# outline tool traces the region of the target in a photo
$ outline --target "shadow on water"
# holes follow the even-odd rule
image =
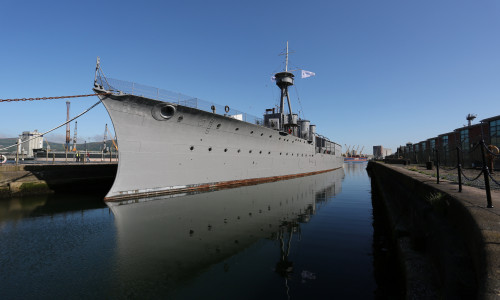
[[[373,244],[374,266],[374,277],[377,284],[377,288],[374,294],[376,299],[401,299],[405,298],[405,289],[404,274],[403,274],[397,258],[398,254],[397,249],[392,236],[392,232],[384,206],[375,186],[373,180],[371,180],[372,192],[373,220]]]
[[[35,196],[17,197],[6,199],[0,199],[0,222],[3,222],[50,215],[75,211],[81,211],[93,209],[105,208],[107,207],[103,201],[104,194],[100,193],[74,194],[68,194],[60,193],[58,194],[43,195]]]

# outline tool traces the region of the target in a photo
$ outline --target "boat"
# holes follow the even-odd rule
[[[368,158],[364,156],[352,156],[350,157],[344,157],[344,162],[347,163],[356,163],[367,162],[368,160]]]
[[[287,43],[285,71],[275,73],[275,81],[281,91],[280,108],[266,109],[263,118],[258,118],[234,109],[228,105],[222,106],[181,94],[105,77],[98,57],[93,90],[98,95],[108,112],[113,123],[118,144],[118,168],[114,183],[105,198],[106,202],[199,190],[215,189],[287,179],[332,171],[343,167],[342,146],[315,132],[317,127],[308,120],[302,119],[292,112],[288,88],[294,84],[294,74],[288,70],[288,47]],[[289,111],[285,112],[285,98]]]

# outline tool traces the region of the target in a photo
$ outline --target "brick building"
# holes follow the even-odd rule
[[[477,124],[461,127],[447,133],[442,134],[414,144],[408,143],[404,146],[398,148],[398,155],[409,159],[414,163],[423,163],[436,160],[436,149],[439,156],[440,163],[449,166],[456,166],[458,156],[463,167],[477,167],[482,165],[482,157],[479,144],[483,139],[486,145],[493,145],[500,148],[500,115],[482,120]],[[496,160],[495,168],[500,168],[500,158]]]

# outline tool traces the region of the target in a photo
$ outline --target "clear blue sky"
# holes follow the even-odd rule
[[[278,103],[279,90],[269,78],[283,67],[283,56],[279,56],[288,40],[293,53],[290,57],[290,65],[315,72],[315,77],[296,80],[296,88],[291,88],[292,108],[297,109],[297,90],[305,118],[317,125],[318,132],[341,144],[364,146],[370,155],[374,144],[394,149],[408,141],[418,142],[465,125],[467,113],[477,114],[479,120],[500,114],[500,0],[466,1],[457,0],[391,1],[356,0],[352,1],[22,1],[4,0],[0,4],[0,99],[86,94],[91,93],[96,57],[100,55],[102,67],[107,76],[175,91],[241,110],[258,116]],[[32,102],[0,103],[0,137],[15,137],[23,131],[38,129],[42,133],[66,120],[66,99]],[[105,124],[111,122],[103,105],[99,106],[78,120],[79,142],[102,140]],[[76,115],[97,101],[96,97],[71,99],[71,116]],[[64,141],[65,127],[48,136],[50,141]]]

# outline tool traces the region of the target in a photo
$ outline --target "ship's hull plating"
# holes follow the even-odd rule
[[[100,96],[112,120],[118,140],[119,152],[119,161],[117,173],[114,183],[105,200],[109,201],[171,193],[197,189],[206,189],[214,187],[241,184],[247,184],[284,179],[315,174],[332,170],[342,167],[343,160],[340,152],[334,154],[316,153],[315,144],[291,135],[284,135],[275,130],[224,116],[181,105],[171,104],[170,110],[165,112],[165,102],[131,95]]]

